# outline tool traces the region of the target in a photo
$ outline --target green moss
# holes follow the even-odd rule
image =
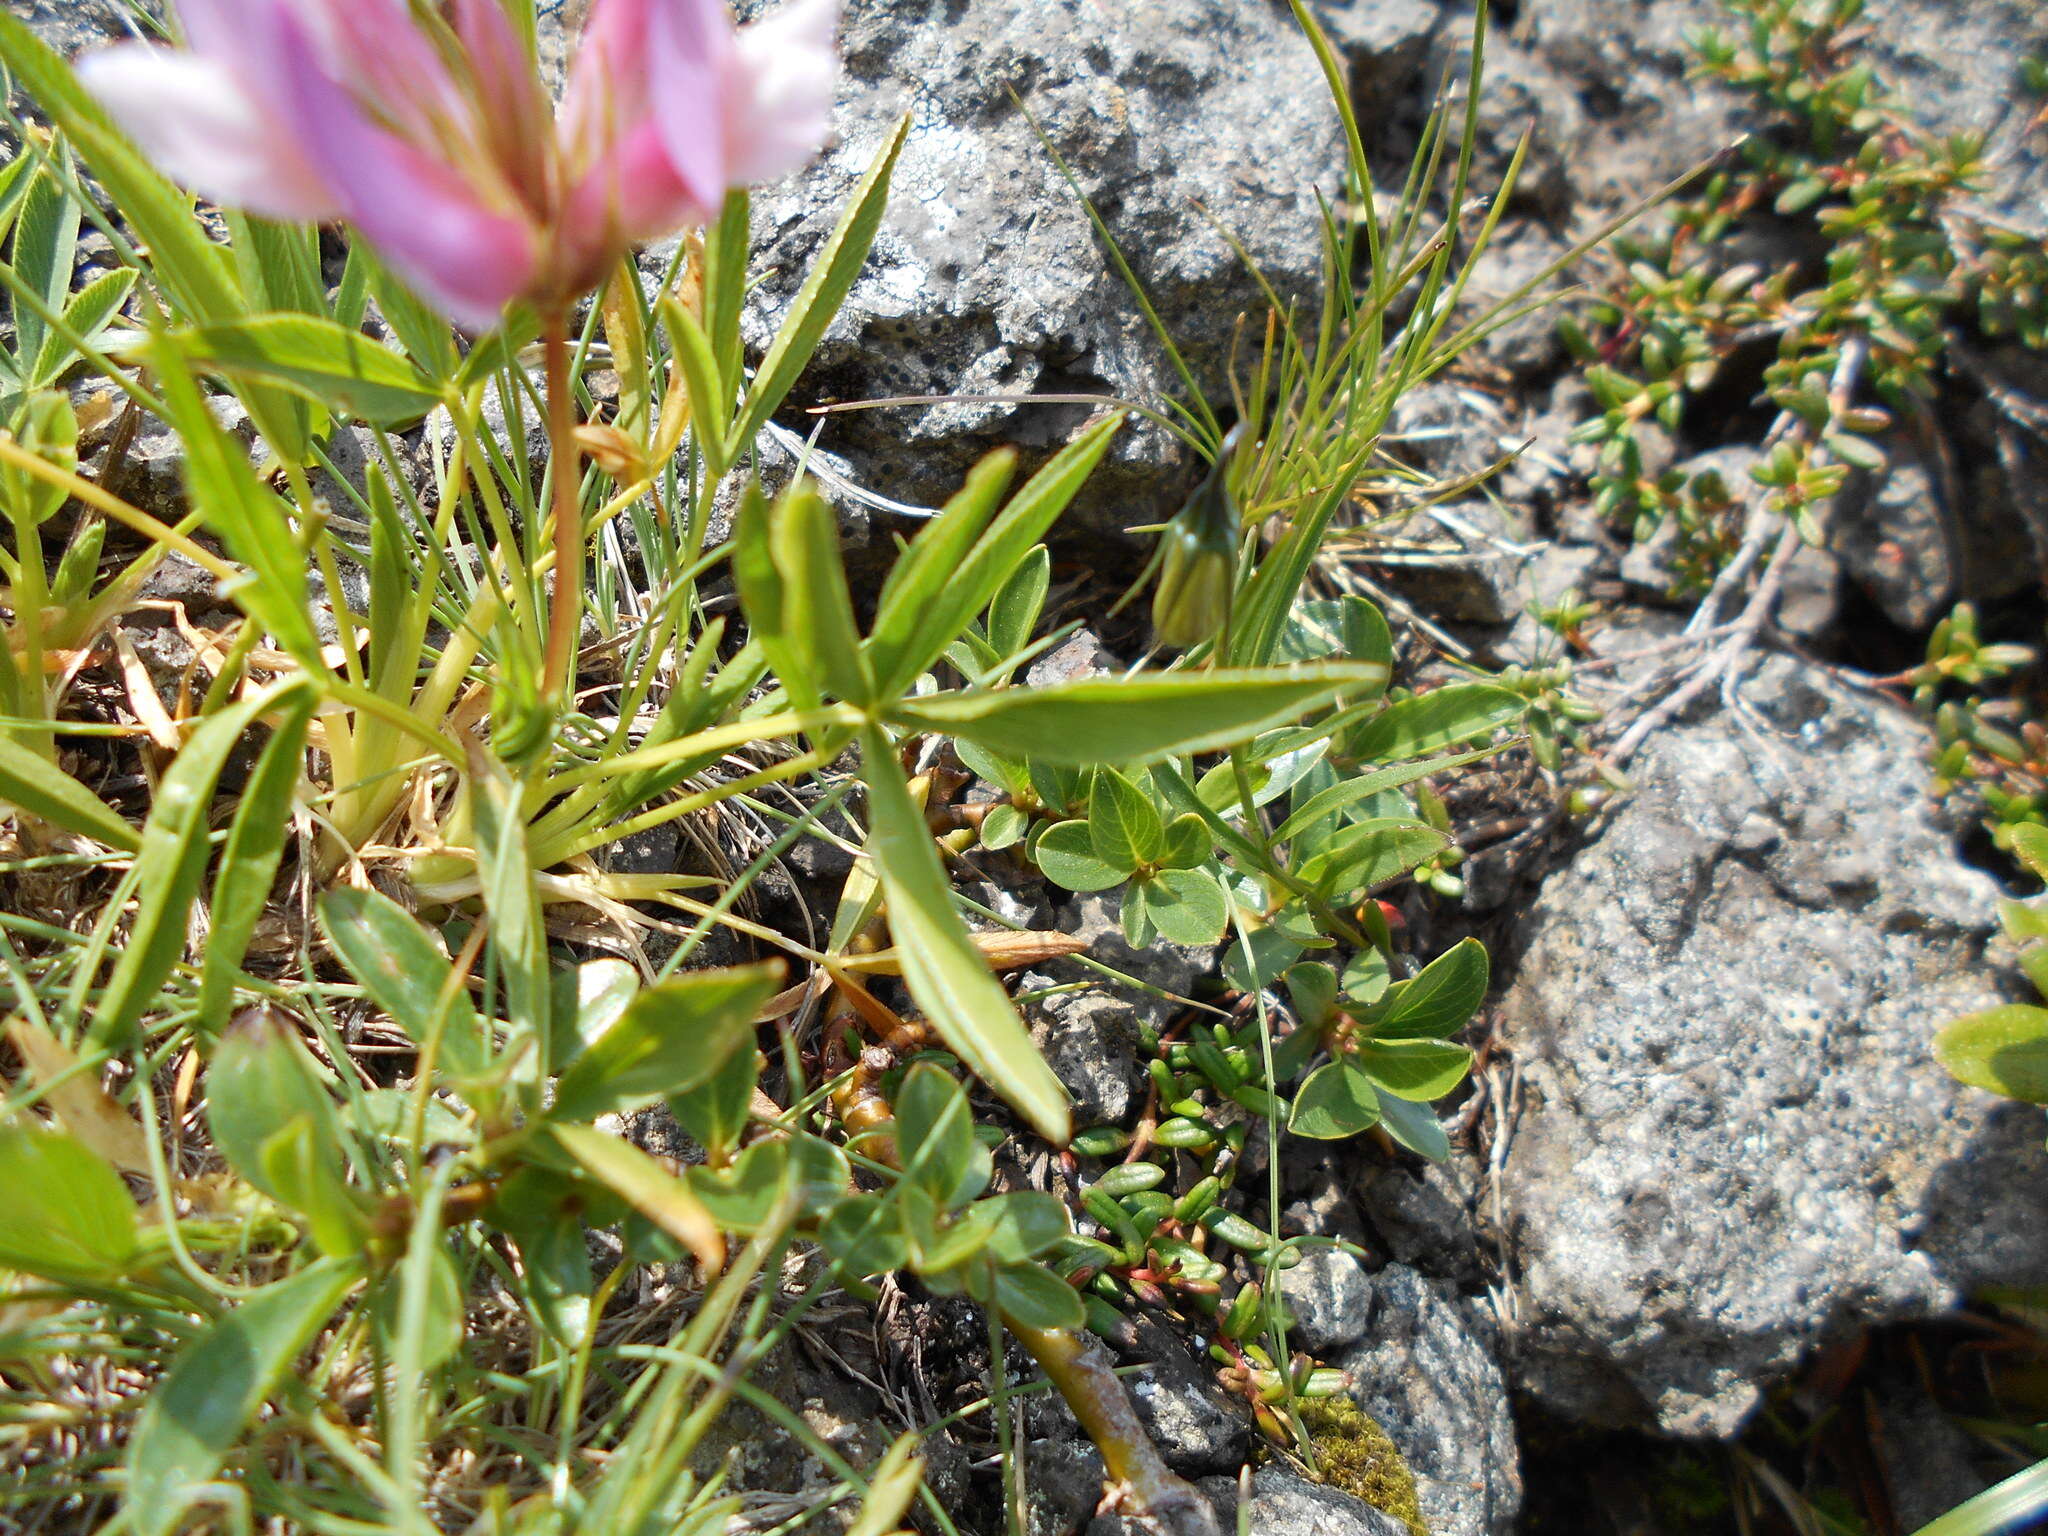
[[[1405,1523],[1413,1536],[1431,1536],[1421,1514],[1413,1473],[1384,1429],[1345,1395],[1301,1401],[1297,1406],[1302,1424],[1309,1430],[1317,1463],[1327,1484],[1360,1498]]]

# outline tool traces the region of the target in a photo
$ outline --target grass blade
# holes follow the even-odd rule
[[[215,877],[198,1010],[201,1030],[215,1036],[224,1027],[239,967],[265,907],[289,831],[292,797],[304,764],[304,750],[312,702],[310,693],[301,691],[265,746],[242,792]]]

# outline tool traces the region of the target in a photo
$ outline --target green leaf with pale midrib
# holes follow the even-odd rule
[[[1040,688],[1010,688],[934,695],[900,702],[888,710],[891,722],[908,728],[964,737],[996,753],[1043,762],[1076,765],[1103,763],[1133,764],[1233,745],[1335,699],[1349,690],[1369,688],[1384,680],[1384,670],[1352,663],[1298,668],[1165,673],[1119,678],[1091,678]]]
[[[947,1044],[975,1074],[1012,1104],[1043,1137],[1063,1146],[1072,1128],[1066,1092],[1037,1051],[1007,994],[992,976],[953,905],[952,893],[928,830],[912,799],[890,741],[872,726],[862,736],[862,773],[870,794],[871,844],[886,901],[890,925],[909,989]]]

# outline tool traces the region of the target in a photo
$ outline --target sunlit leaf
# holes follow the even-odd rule
[[[2048,1009],[2014,1004],[1967,1016],[1943,1027],[1935,1038],[1935,1054],[1944,1066],[1961,1081],[2005,1096],[2037,1103],[2048,1103]]]
[[[199,367],[234,378],[254,377],[286,386],[325,406],[373,425],[392,426],[419,420],[441,400],[433,382],[397,354],[364,335],[320,316],[283,312],[199,325],[181,335],[183,354]]]
[[[1346,663],[1299,668],[1154,674],[1123,678],[1091,678],[1039,688],[1010,688],[936,695],[904,701],[888,710],[892,721],[908,728],[960,736],[1002,754],[1063,764],[1131,763],[1234,745],[1352,691],[1384,681],[1379,669]]]
[[[1038,1053],[1012,1002],[991,974],[960,920],[931,836],[910,795],[891,743],[872,727],[863,734],[862,773],[868,787],[872,822],[870,848],[878,865],[893,938],[903,957],[906,982],[950,1049],[989,1086],[1010,1102],[1041,1136],[1063,1145],[1071,1129],[1066,1092]]]
[[[1330,1140],[1348,1138],[1376,1124],[1381,1118],[1379,1099],[1369,1078],[1349,1060],[1342,1057],[1314,1070],[1297,1091],[1287,1126],[1293,1134],[1314,1139]]]
[[[570,1062],[560,1078],[551,1115],[556,1120],[591,1120],[600,1115],[634,1110],[674,1094],[683,1094],[709,1079],[735,1051],[751,1047],[755,1014],[780,983],[785,969],[778,961],[741,967],[692,971],[641,990],[603,1034]]]
[[[125,852],[137,850],[141,834],[87,787],[11,737],[0,734],[0,799],[51,825]]]
[[[19,1119],[0,1125],[0,1266],[60,1283],[102,1283],[118,1278],[136,1254],[139,1225],[134,1201],[114,1168],[75,1137]]]

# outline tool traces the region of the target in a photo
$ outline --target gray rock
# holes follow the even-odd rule
[[[1656,602],[1672,598],[1677,578],[1675,563],[1680,547],[1682,532],[1676,519],[1667,517],[1658,524],[1648,537],[1634,542],[1620,561],[1620,577],[1636,596]]]
[[[1968,1284],[2038,1279],[2048,1266],[2048,1181],[2040,1178],[2041,1113],[1957,1086],[1929,1056],[1929,1035],[1945,1019],[2000,1001],[2000,979],[1981,959],[1996,888],[1957,857],[1926,796],[1926,734],[1905,714],[1789,658],[1767,658],[1744,684],[1742,717],[1719,711],[1652,736],[1634,770],[1639,787],[1597,841],[1547,883],[1524,928],[1526,947],[1503,1009],[1524,1068],[1524,1094],[1502,1190],[1521,1284],[1511,1360],[1518,1382],[1558,1411],[1603,1424],[1654,1422],[1672,1434],[1734,1433],[1766,1383],[1817,1343],[1865,1325],[1938,1313]]]
[[[1953,437],[1938,467],[1916,452],[1914,434],[1898,432],[1884,443],[1889,460],[1881,470],[1854,472],[1835,501],[1829,526],[1829,545],[1851,575],[1893,623],[1915,631],[1929,628],[1956,600],[1993,601],[2037,585],[2048,540],[2048,476],[2043,475],[2039,440],[1990,401],[1980,401],[1950,420]],[[1970,362],[1995,387],[2015,390],[2018,398],[2038,398],[2048,384],[2038,364],[2012,378],[1999,356],[1969,353]]]
[[[748,317],[750,345],[765,345],[852,189],[901,115],[913,120],[876,247],[792,409],[819,397],[856,398],[911,393],[1074,393],[1152,398],[1181,391],[1137,305],[1095,238],[1084,209],[1009,93],[1015,91],[1104,218],[1211,395],[1220,398],[1230,341],[1242,313],[1263,311],[1257,287],[1216,225],[1238,236],[1283,297],[1313,292],[1321,263],[1315,191],[1329,189],[1342,162],[1338,122],[1312,48],[1270,0],[1189,0],[1166,8],[1139,0],[851,0],[842,26],[847,77],[835,120],[837,144],[810,170],[755,197],[760,306]],[[846,455],[864,484],[902,501],[936,506],[975,458],[1003,441],[1042,451],[1063,442],[1093,410],[1092,405],[964,405],[847,414],[827,424],[823,446]],[[1182,465],[1180,450],[1165,433],[1133,426],[1070,516],[1100,530],[1147,521],[1168,510],[1177,490],[1158,471]]]
[[[84,50],[123,39],[132,34],[128,7],[119,0],[12,0],[8,9],[48,46],[67,59]]]
[[[1472,189],[1474,195],[1491,197],[1501,185],[1524,136],[1529,144],[1509,202],[1554,217],[1565,213],[1576,192],[1576,164],[1588,135],[1588,112],[1575,85],[1542,51],[1499,46],[1498,28],[1489,40],[1476,117]],[[1427,78],[1434,84],[1448,66],[1453,81],[1448,124],[1452,144],[1462,140],[1473,26],[1468,13],[1437,39],[1437,56]]]
[[[1390,413],[1384,443],[1391,455],[1415,471],[1443,482],[1481,474],[1494,466],[1506,455],[1507,414],[1498,400],[1471,387],[1439,382],[1406,391]]]
[[[1842,565],[1829,550],[1802,542],[1795,547],[1786,565],[1773,620],[1779,629],[1803,640],[1818,636],[1832,625],[1839,611],[1842,576]]]
[[[1489,1314],[1445,1286],[1401,1265],[1391,1265],[1371,1277],[1372,1309],[1367,1342],[1332,1361],[1350,1377],[1350,1392],[1360,1408],[1381,1424],[1410,1467],[1425,1520],[1434,1536],[1510,1536],[1523,1497],[1519,1456],[1508,1404],[1508,1389],[1494,1351],[1494,1331]]]
[[[1025,681],[1032,686],[1042,686],[1106,675],[1121,670],[1122,665],[1093,632],[1085,628],[1077,631],[1058,646],[1034,660],[1026,670]]]
[[[1467,1157],[1455,1155],[1444,1163],[1389,1163],[1366,1170],[1355,1189],[1357,1199],[1385,1251],[1398,1262],[1465,1285],[1477,1284],[1484,1272],[1472,1211],[1477,1193],[1478,1171]]]
[[[1299,1263],[1279,1275],[1279,1291],[1294,1322],[1289,1332],[1290,1347],[1296,1344],[1320,1358],[1357,1341],[1369,1326],[1374,1289],[1362,1264],[1351,1255],[1329,1247],[1305,1250]]]
[[[1168,1464],[1181,1475],[1234,1474],[1250,1453],[1253,1435],[1249,1414],[1219,1386],[1213,1374],[1193,1355],[1178,1333],[1148,1314],[1136,1320],[1129,1357],[1148,1368],[1124,1377],[1137,1413]]]
[[[1105,1468],[1099,1452],[1084,1438],[1051,1438],[1029,1442],[1026,1451],[1029,1490],[1025,1524],[1030,1536],[1071,1536],[1089,1526],[1104,1492]]]
[[[1314,1484],[1275,1465],[1260,1468],[1253,1478],[1249,1528],[1262,1536],[1409,1536],[1409,1529],[1403,1521],[1356,1497],[1335,1488]],[[1198,1486],[1213,1502],[1226,1529],[1236,1530],[1240,1492],[1234,1478],[1204,1478]]]
[[[1929,1398],[1921,1381],[1896,1368],[1873,1389],[1871,1406],[1884,1479],[1899,1530],[1916,1531],[1985,1489],[1993,1479],[1980,1465],[1982,1446]]]
[[[1138,1013],[1126,989],[1109,992],[1060,993],[1033,1003],[1028,1010],[1032,1038],[1052,1069],[1071,1094],[1076,1126],[1125,1122],[1142,1103],[1145,1074],[1141,1058]],[[1053,978],[1033,973],[1024,978],[1024,990],[1058,984]]]
[[[1527,569],[1536,547],[1526,542],[1527,530],[1513,522],[1501,503],[1475,497],[1421,511],[1397,526],[1395,546],[1374,556],[1372,544],[1365,545],[1365,559],[1386,561],[1379,578],[1428,617],[1447,621],[1491,625],[1512,622],[1534,595]]]
[[[1710,82],[1690,80],[1687,35],[1701,25],[1739,32],[1739,26],[1715,0],[1523,0],[1512,37],[1499,37],[1494,59],[1524,51],[1535,54],[1564,81],[1567,92],[1591,104],[1569,171],[1578,199],[1611,201],[1639,197],[1734,141],[1744,100]],[[1859,21],[1866,34],[1857,52],[1936,135],[1973,131],[1990,133],[1991,186],[1985,200],[1991,213],[2024,229],[2040,232],[2048,199],[2048,162],[2039,139],[2024,132],[2032,111],[2021,88],[2020,64],[2048,42],[2048,15],[2032,0],[1871,0]]]
[[[1113,894],[1079,894],[1056,914],[1055,927],[1088,941],[1087,954],[1096,961],[1163,992],[1185,997],[1198,978],[1209,974],[1213,967],[1215,951],[1211,946],[1184,946],[1158,940],[1141,950],[1131,947],[1124,936]],[[1124,989],[1142,1018],[1156,1025],[1178,1006],[1171,999]]]
[[[1404,86],[1417,78],[1431,39],[1443,22],[1444,8],[1440,0],[1313,0],[1312,12],[1334,46],[1342,52],[1351,72],[1351,90],[1362,123],[1375,124],[1398,102]]]

